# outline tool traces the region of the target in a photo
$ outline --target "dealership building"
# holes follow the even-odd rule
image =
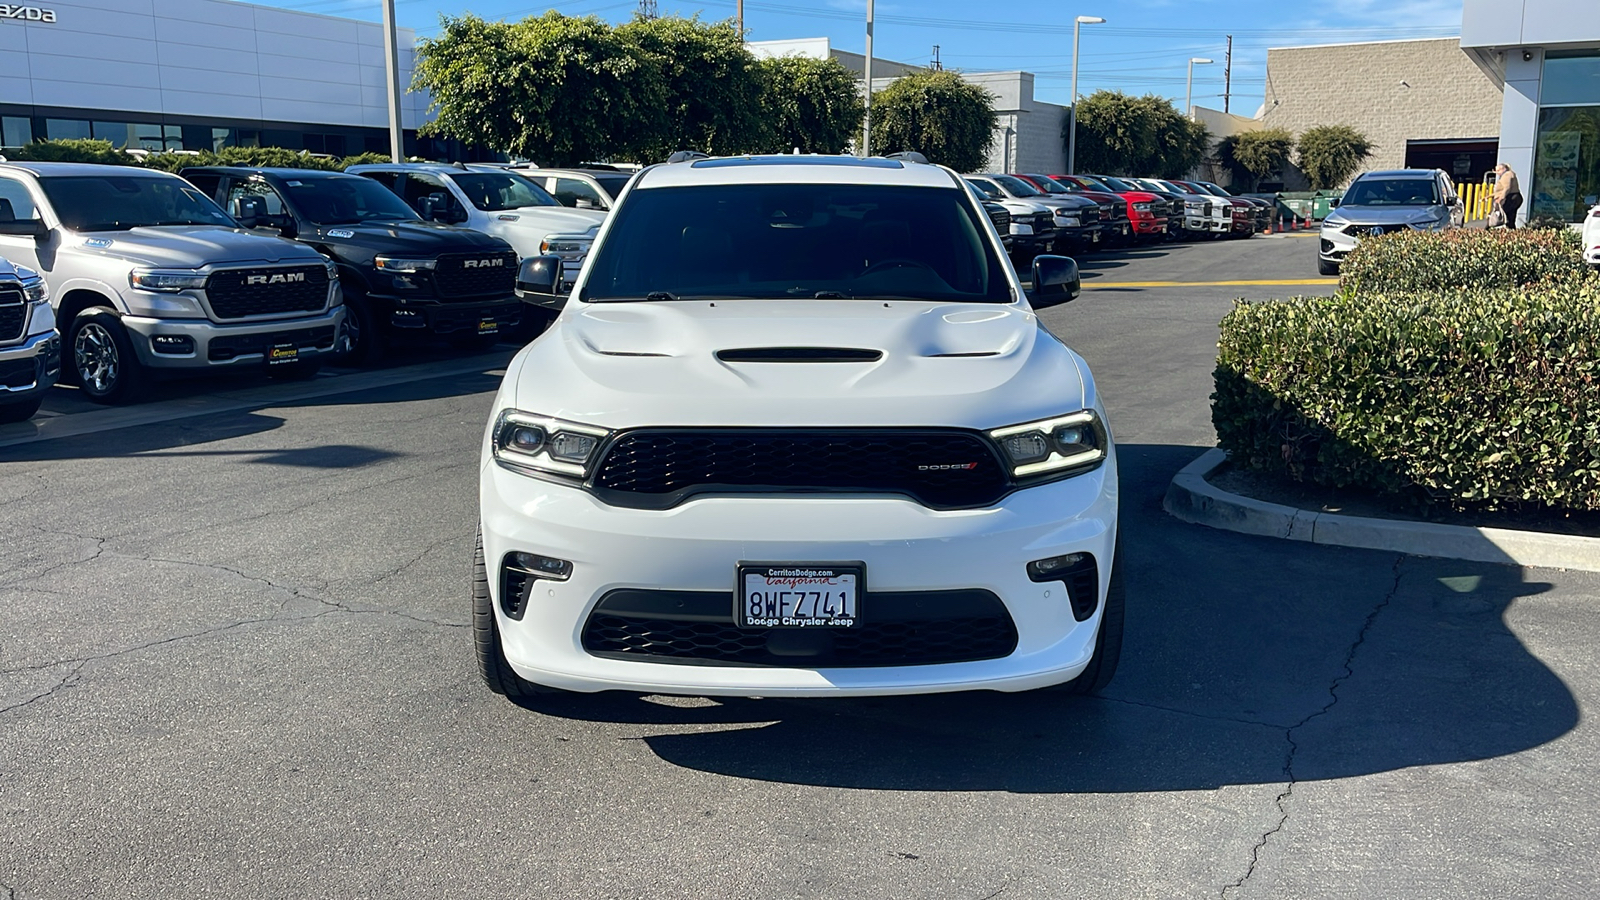
[[[384,46],[380,24],[224,0],[27,0],[32,6],[0,5],[0,144],[13,148],[37,139],[100,138],[122,147],[201,150],[236,145],[279,146],[335,155],[389,151]],[[401,98],[408,153],[461,159],[450,142],[418,141],[414,130],[426,119],[427,96],[408,93]],[[416,35],[403,27],[398,32],[402,84],[409,84]]]

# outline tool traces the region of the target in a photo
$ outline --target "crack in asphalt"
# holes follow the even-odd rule
[[[70,537],[85,541],[95,541],[97,545],[91,555],[78,559],[68,560],[50,565],[41,570],[22,577],[0,582],[0,588],[9,588],[29,583],[45,576],[52,572],[75,565],[91,562],[100,558],[106,551],[106,546],[110,539],[102,537],[40,527],[29,525],[40,534],[50,534]]]
[[[471,537],[470,533],[463,533],[458,535],[454,534],[442,538],[428,545],[413,557],[394,569],[372,579],[371,583],[375,585],[397,576],[403,571],[420,562],[432,552],[453,541],[465,541]]]
[[[1402,555],[1396,558],[1392,568],[1393,579],[1387,593],[1367,614],[1354,640],[1347,650],[1340,675],[1336,676],[1328,687],[1329,699],[1321,708],[1310,713],[1300,720],[1283,730],[1288,749],[1282,771],[1286,780],[1284,789],[1275,797],[1275,804],[1279,813],[1278,821],[1263,833],[1252,848],[1247,869],[1239,879],[1223,887],[1219,895],[1226,900],[1232,891],[1243,888],[1257,870],[1261,855],[1272,837],[1282,831],[1289,819],[1288,802],[1292,798],[1295,785],[1294,762],[1299,749],[1294,733],[1317,719],[1329,714],[1339,701],[1338,689],[1353,675],[1354,658],[1366,639],[1378,616],[1396,597],[1402,576],[1401,567],[1406,557]]]

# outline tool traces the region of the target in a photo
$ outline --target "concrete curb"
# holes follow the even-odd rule
[[[1312,511],[1240,496],[1215,487],[1204,478],[1227,459],[1223,449],[1210,449],[1177,473],[1170,484],[1163,503],[1165,511],[1183,521],[1240,533],[1281,538],[1317,544],[1390,551],[1415,555],[1514,565],[1600,572],[1600,539],[1497,528],[1460,526],[1362,517]]]

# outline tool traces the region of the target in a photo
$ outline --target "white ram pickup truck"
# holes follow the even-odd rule
[[[0,423],[20,422],[30,418],[39,408],[45,395],[57,379],[59,368],[59,337],[55,329],[53,313],[48,300],[48,289],[37,273],[0,258]]]
[[[151,375],[253,369],[294,377],[309,375],[341,342],[344,310],[333,264],[303,243],[247,231],[195,187],[175,175],[132,167],[30,162],[0,164],[0,256],[38,271],[46,282],[62,336],[62,377],[96,402],[115,403],[134,400]]]

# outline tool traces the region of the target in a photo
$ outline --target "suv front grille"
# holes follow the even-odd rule
[[[28,306],[22,290],[14,287],[0,288],[0,343],[7,343],[20,340],[26,327],[28,312]]]
[[[518,264],[516,253],[488,251],[483,253],[445,254],[438,258],[434,275],[435,284],[440,295],[445,298],[479,298],[487,296],[513,296]]]
[[[1014,623],[1001,600],[990,591],[975,589],[915,592],[867,592],[861,599],[861,619],[853,628],[739,629],[734,622],[732,593],[624,589],[610,592],[601,599],[585,624],[581,643],[589,654],[610,658],[684,664],[802,667],[806,668],[923,665],[1003,658],[1015,650],[1018,637]]]
[[[667,509],[699,493],[890,493],[906,495],[933,509],[982,507],[996,503],[1009,489],[1007,473],[989,439],[975,433],[949,429],[754,429],[643,429],[620,434],[604,451],[593,478],[596,494],[608,504],[636,508]]]
[[[329,277],[325,265],[311,265],[219,270],[210,275],[206,283],[206,293],[213,312],[220,319],[237,319],[258,316],[321,311],[328,302]]]

